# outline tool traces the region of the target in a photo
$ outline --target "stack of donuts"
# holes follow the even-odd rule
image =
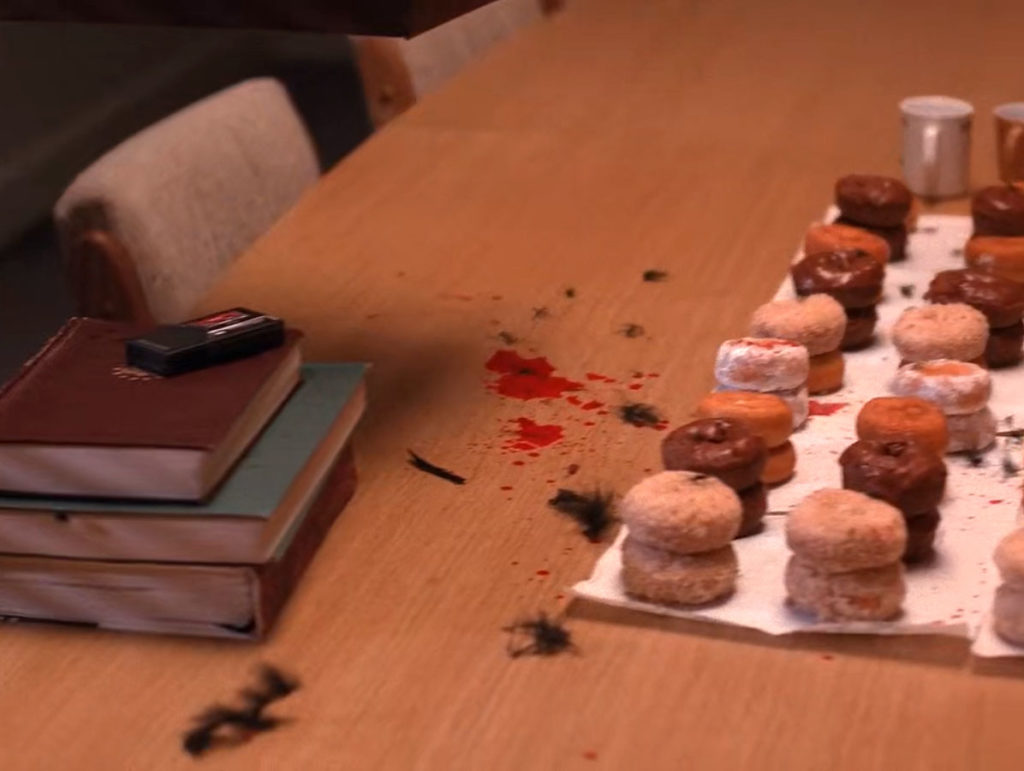
[[[877,175],[851,174],[841,177],[835,184],[835,203],[841,213],[834,227],[844,227],[864,231],[885,243],[888,248],[888,260],[894,262],[905,259],[908,234],[907,222],[912,212],[914,199],[909,189],[898,179]]]
[[[785,581],[789,602],[798,609],[812,614],[822,621],[878,621],[889,620],[899,614],[906,592],[901,557],[905,550],[907,535],[903,517],[897,509],[887,503],[851,490],[822,489],[810,495],[791,511],[786,522],[786,540],[792,554],[786,566]]]
[[[912,362],[900,367],[891,384],[891,390],[899,396],[919,397],[934,403],[945,414],[949,438],[948,452],[978,452],[989,448],[995,441],[997,420],[987,405],[992,391],[991,378],[988,371],[976,364],[951,359],[939,359],[930,361]]]
[[[884,264],[862,250],[835,250],[806,254],[791,266],[791,275],[795,291],[798,296],[826,294],[834,298],[845,310],[847,322],[840,348],[845,351],[862,349],[872,343],[878,316],[876,306],[881,299],[885,272]]]
[[[808,417],[809,404],[807,385],[810,367],[808,351],[802,344],[778,338],[764,338],[746,337],[727,340],[720,345],[717,355],[715,369],[718,390],[751,391],[773,394],[785,401],[792,411],[794,428],[802,426]]]
[[[997,588],[993,608],[993,625],[997,634],[1008,642],[1019,645],[1024,645],[1024,528],[1013,531],[1003,538],[997,546],[994,553],[994,560],[1002,578],[1003,583]]]
[[[793,414],[787,403],[777,396],[767,393],[740,391],[721,391],[707,394],[698,404],[694,414],[699,418],[722,418],[740,422],[761,439],[767,449],[764,466],[759,480],[766,485],[777,485],[788,481],[794,475],[796,464],[795,448],[790,440],[793,430]]]
[[[887,441],[913,439],[941,458],[946,453],[949,445],[949,432],[945,415],[933,402],[916,397],[876,397],[864,404],[856,418],[856,431],[858,439]]]
[[[684,470],[706,474],[717,478],[737,493],[742,505],[742,522],[736,537],[745,537],[759,532],[767,509],[767,498],[765,486],[761,480],[767,457],[764,441],[752,432],[746,423],[735,419],[718,417],[697,420],[675,429],[662,442],[662,455],[664,467],[668,470]]]
[[[909,308],[905,309],[892,328],[893,343],[901,357],[901,364],[942,359],[950,359],[985,364],[984,354],[988,343],[989,326],[984,314],[963,302]]]
[[[1021,362],[1024,343],[1024,285],[1002,276],[972,268],[942,271],[936,274],[924,296],[926,300],[937,304],[960,303],[969,305],[984,315],[990,328],[984,355],[985,364],[991,368],[1009,367]]]
[[[731,488],[713,476],[687,471],[665,471],[644,479],[627,492],[620,504],[619,513],[629,532],[623,543],[621,577],[626,592],[632,597],[661,604],[690,606],[704,604],[730,595],[735,589],[738,572],[738,561],[731,542],[739,530],[742,518],[741,501]]]
[[[1024,192],[1019,185],[997,185],[983,188],[972,197],[971,208],[974,232],[965,246],[965,259],[969,266],[1019,282],[1024,282]]]
[[[843,308],[836,300],[826,294],[816,294],[799,300],[779,300],[763,304],[753,314],[750,333],[752,337],[785,339],[801,344],[806,348],[809,356],[808,392],[812,395],[828,394],[839,390],[843,384],[845,365],[840,346],[846,331],[847,321]]]
[[[860,440],[846,448],[840,457],[843,487],[885,501],[900,511],[904,518],[907,531],[907,540],[902,558],[905,563],[921,562],[933,554],[935,537],[941,518],[939,505],[944,495],[947,475],[947,468],[941,456],[912,438],[887,440]]]

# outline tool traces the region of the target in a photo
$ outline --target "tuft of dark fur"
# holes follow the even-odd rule
[[[662,422],[662,418],[655,407],[647,404],[639,403],[628,403],[617,408],[617,413],[621,420],[632,425],[639,427],[652,427],[656,426]]]
[[[633,339],[643,336],[645,333],[644,327],[638,324],[632,323],[624,324],[620,329],[620,334],[628,338]]]
[[[899,287],[900,292],[903,297],[908,299],[914,297],[916,289],[915,285],[911,284],[906,284]]]
[[[436,465],[426,460],[409,449],[409,462],[414,468],[442,479],[457,485],[462,485],[466,483],[466,478],[442,467]]]
[[[556,510],[573,518],[580,524],[583,535],[593,542],[599,542],[607,529],[615,520],[612,510],[613,495],[599,490],[581,494],[569,489],[561,488],[547,504]]]
[[[559,619],[550,619],[542,612],[536,618],[519,621],[502,629],[510,634],[507,650],[512,659],[525,655],[549,656],[568,651],[578,654],[578,648],[573,644],[570,633]],[[525,637],[529,640],[524,644],[517,646],[517,640]]]
[[[644,282],[660,282],[665,280],[669,277],[666,271],[655,269],[648,269],[643,272],[642,277]]]

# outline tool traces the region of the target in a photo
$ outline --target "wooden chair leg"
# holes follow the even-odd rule
[[[356,61],[363,87],[368,113],[374,126],[379,128],[411,107],[416,102],[416,95],[411,75],[404,60],[398,43],[392,39],[373,37],[353,38]]]
[[[91,230],[73,236],[67,245],[66,272],[80,315],[112,320],[136,322],[141,325],[153,325],[154,321],[134,265],[127,251],[117,238],[105,231]]]

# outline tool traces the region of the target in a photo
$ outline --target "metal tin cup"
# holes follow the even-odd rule
[[[997,161],[1000,179],[1006,183],[1024,181],[1024,101],[1000,105],[993,110],[996,130],[996,141]]]
[[[900,101],[903,128],[902,165],[905,182],[914,193],[925,198],[944,198],[967,194],[969,180],[969,163],[972,115],[974,111],[972,105],[962,100],[944,96],[917,96]]]

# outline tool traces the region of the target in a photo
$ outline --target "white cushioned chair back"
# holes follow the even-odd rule
[[[160,322],[182,321],[229,263],[266,231],[319,176],[318,164],[312,142],[284,87],[277,80],[262,78],[243,82],[201,100],[136,134],[101,157],[75,179],[57,203],[54,214],[65,241],[84,229],[97,228],[108,231],[124,245],[133,261],[153,317]]]
[[[457,73],[470,62],[482,56],[495,44],[510,37],[518,30],[542,18],[543,12],[541,0],[497,0],[410,39],[399,41],[403,57],[410,71],[416,95],[421,96],[435,90]]]

